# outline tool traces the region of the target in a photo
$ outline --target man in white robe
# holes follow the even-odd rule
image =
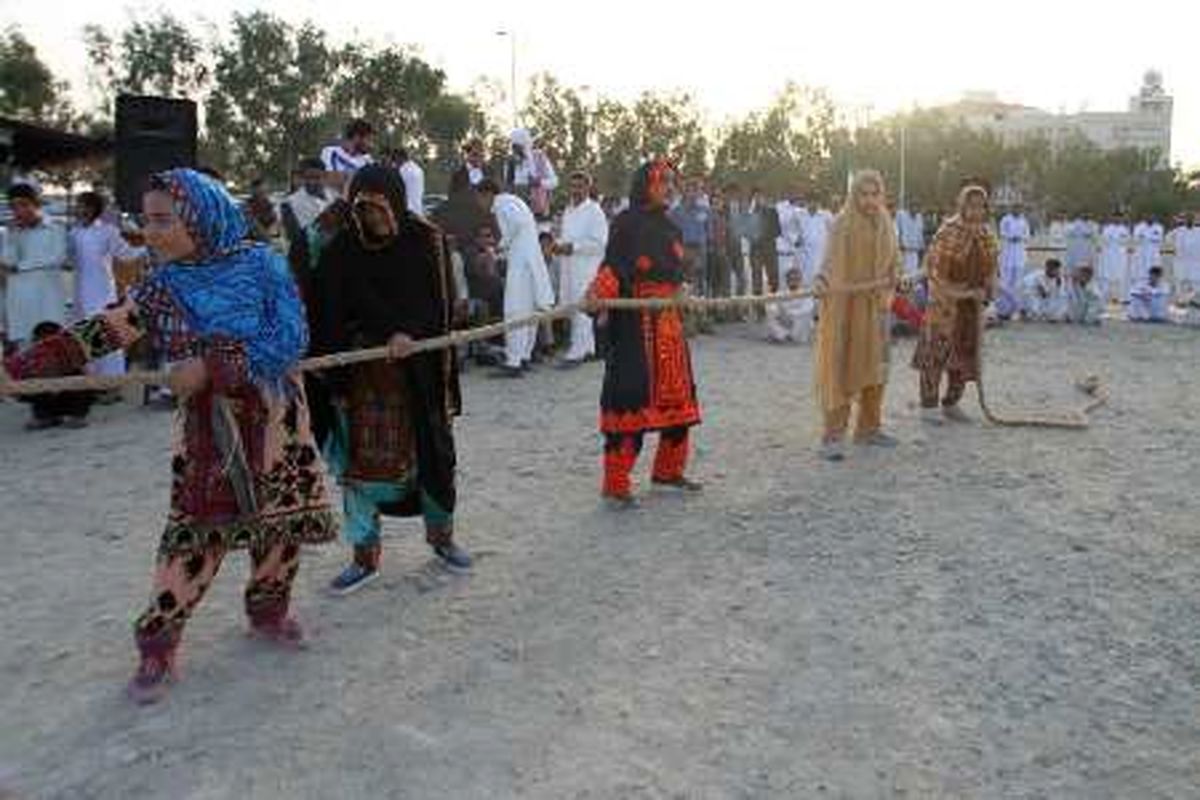
[[[832,219],[828,212],[811,201],[805,209],[802,219],[801,262],[802,277],[804,285],[812,285],[821,267],[827,245]]]
[[[1069,225],[1064,215],[1057,213],[1050,223],[1047,230],[1047,246],[1055,250],[1065,250],[1068,246],[1068,235]]]
[[[1124,302],[1128,293],[1130,264],[1129,260],[1130,230],[1119,215],[1114,215],[1101,231],[1099,260],[1097,272],[1099,290],[1106,303],[1114,299]]]
[[[1133,243],[1134,251],[1131,263],[1131,284],[1137,284],[1143,282],[1148,278],[1150,269],[1157,266],[1162,266],[1162,248],[1164,237],[1164,231],[1162,225],[1150,217],[1145,217],[1135,227],[1133,231]]]
[[[406,149],[399,149],[396,154],[396,161],[398,165],[398,171],[405,186],[408,210],[416,216],[424,218],[425,214],[424,202],[425,192],[425,176],[424,171],[411,157]]]
[[[513,193],[526,200],[530,208],[537,218],[544,218],[549,215],[551,195],[558,185],[558,178],[552,163],[544,151],[536,147],[532,136],[528,129],[520,128],[513,131],[510,138],[512,150],[508,168],[508,183]]]
[[[780,231],[776,240],[777,270],[776,286],[782,286],[784,282],[783,278],[793,269],[800,268],[803,251],[803,237],[808,216],[807,210],[798,196],[779,201],[776,206]]]
[[[1172,243],[1175,252],[1173,264],[1175,282],[1181,286],[1185,282],[1193,289],[1200,289],[1200,225],[1197,225],[1200,214],[1194,213],[1185,218],[1178,227],[1173,230],[1171,235]]]
[[[608,222],[601,207],[590,195],[592,184],[590,176],[579,171],[570,177],[570,204],[563,216],[560,236],[555,248],[561,264],[560,285],[560,301],[566,305],[578,303],[584,299],[604,257],[608,239]],[[575,366],[594,356],[596,350],[592,316],[578,311],[571,319],[570,345],[563,361],[563,366]]]
[[[1158,266],[1150,268],[1147,279],[1138,282],[1130,292],[1129,300],[1128,317],[1130,321],[1160,323],[1169,321],[1168,308],[1172,292],[1170,286],[1163,280],[1162,267]]]
[[[98,193],[86,192],[78,197],[77,224],[70,232],[68,245],[70,260],[75,270],[75,290],[72,315],[76,321],[86,319],[102,311],[118,299],[113,270],[114,262],[138,261],[145,257],[145,248],[136,248],[128,244],[115,226],[103,219],[105,201]],[[103,375],[119,375],[125,372],[124,352],[119,350],[89,364],[89,373]]]
[[[281,216],[285,233],[290,243],[294,242],[321,214],[337,197],[336,193],[325,184],[325,171],[323,161],[318,158],[304,159],[300,166],[300,187],[285,198],[281,206]]]
[[[501,234],[499,251],[507,266],[504,293],[504,320],[509,321],[551,308],[555,300],[550,278],[540,245],[537,222],[528,206],[517,196],[501,192],[495,183],[488,178],[477,187],[477,195],[484,208],[492,212]],[[512,329],[506,333],[504,373],[513,377],[519,377],[530,363],[536,342],[537,328],[531,325]]]
[[[364,120],[357,119],[350,122],[345,129],[343,142],[323,147],[321,158],[326,171],[340,175],[343,183],[348,185],[350,178],[361,168],[373,162],[370,153],[374,131],[372,126]]]
[[[63,270],[67,256],[67,240],[65,232],[61,227],[45,220],[42,215],[40,195],[35,187],[23,183],[10,186],[7,195],[14,225],[6,232],[0,266],[7,274],[6,295],[7,339],[23,345],[31,342],[34,327],[42,322],[65,323],[67,299]]]
[[[924,221],[919,211],[915,209],[900,209],[897,214],[896,221],[898,240],[901,249],[904,273],[908,278],[914,278],[919,274],[921,263],[921,254],[924,249]]]
[[[1084,266],[1092,266],[1095,270],[1096,248],[1097,240],[1099,233],[1096,223],[1085,215],[1078,216],[1067,225],[1066,234],[1066,268],[1073,273]]]
[[[1001,242],[1000,265],[1000,296],[997,301],[997,311],[1002,318],[1016,315],[1021,309],[1021,294],[1026,265],[1026,248],[1031,235],[1029,225],[1020,205],[1000,219],[999,234]]]
[[[1062,322],[1067,319],[1069,307],[1067,291],[1061,273],[1061,262],[1054,258],[1047,260],[1043,271],[1030,273],[1022,280],[1024,314],[1026,319],[1037,321],[1054,322]]]

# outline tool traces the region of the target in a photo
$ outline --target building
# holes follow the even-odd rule
[[[1130,99],[1128,110],[1105,112],[1053,113],[1027,106],[1002,102],[992,92],[970,92],[962,100],[940,109],[975,131],[990,130],[997,134],[1005,144],[1015,144],[1030,137],[1044,137],[1056,148],[1080,134],[1103,150],[1130,148],[1156,154],[1157,167],[1168,167],[1170,162],[1173,98],[1165,93],[1161,74],[1151,69],[1145,74],[1139,93]]]

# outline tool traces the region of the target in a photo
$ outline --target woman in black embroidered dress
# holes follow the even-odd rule
[[[701,423],[693,372],[680,309],[657,310],[605,312],[606,368],[601,400],[600,428],[605,437],[603,495],[625,505],[632,500],[630,476],[647,431],[659,431],[660,439],[652,474],[653,485],[695,491],[701,487],[684,477],[688,453],[690,427]],[[589,295],[593,300],[619,298],[673,298],[684,292],[683,246],[680,231],[665,213],[675,172],[665,160],[645,164],[635,176],[629,208],[614,220],[607,252]]]

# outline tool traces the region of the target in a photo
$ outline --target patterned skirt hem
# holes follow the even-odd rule
[[[186,521],[169,521],[163,533],[158,552],[159,558],[167,558],[219,546],[226,550],[249,549],[265,549],[281,543],[303,545],[322,544],[336,540],[339,528],[337,517],[328,507],[317,509],[281,513],[268,517],[255,517],[223,524],[198,524]]]
[[[912,368],[919,371],[938,370],[946,369],[956,372],[966,381],[976,381],[979,373],[978,359],[967,358],[963,356],[961,350],[946,336],[925,332],[915,348],[911,363]]]
[[[600,432],[607,434],[623,434],[683,427],[691,427],[701,424],[701,414],[698,405],[690,404],[681,408],[668,410],[648,409],[631,412],[602,411],[600,421]]]

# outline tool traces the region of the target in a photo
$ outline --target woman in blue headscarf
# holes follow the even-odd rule
[[[307,347],[308,332],[302,305],[284,259],[265,245],[248,242],[245,219],[222,185],[190,169],[177,169],[154,176],[143,202],[146,239],[160,264],[120,304],[42,343],[5,363],[14,377],[47,377],[73,373],[85,363],[148,337],[153,348],[174,365],[169,383],[179,402],[175,430],[170,511],[160,545],[150,604],[134,625],[141,663],[128,688],[138,702],[152,702],[163,695],[172,676],[183,627],[230,549],[248,549],[253,571],[244,597],[252,632],[272,641],[294,645],[302,639],[299,627],[288,615],[290,588],[297,571],[300,545],[333,540],[337,527],[328,502],[322,464],[310,430],[306,400],[295,366]]]

